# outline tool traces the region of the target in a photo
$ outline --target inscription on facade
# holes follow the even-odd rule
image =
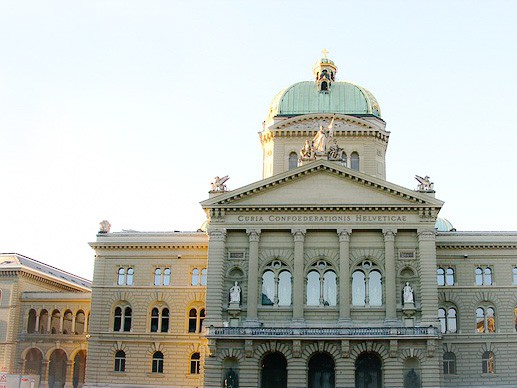
[[[241,215],[237,216],[237,221],[249,223],[250,222],[276,222],[280,223],[291,222],[316,223],[323,223],[327,222],[332,223],[360,222],[368,223],[377,222],[381,223],[386,222],[409,222],[407,215],[367,215],[355,214],[353,215]]]

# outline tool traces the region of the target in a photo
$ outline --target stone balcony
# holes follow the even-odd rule
[[[347,339],[351,340],[358,339],[411,339],[415,338],[430,339],[439,338],[438,328],[430,326],[431,327],[371,327],[363,328],[359,327],[349,328],[280,328],[248,327],[214,327],[212,326],[207,329],[207,338],[212,339],[277,339],[313,339],[342,340]]]

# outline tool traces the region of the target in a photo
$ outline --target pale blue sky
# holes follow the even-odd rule
[[[312,66],[325,47],[339,68],[338,79],[352,81],[369,89],[378,99],[391,136],[387,156],[388,180],[410,188],[416,187],[415,174],[432,176],[438,197],[446,202],[441,215],[451,220],[458,230],[517,230],[515,194],[517,128],[515,117],[517,78],[516,71],[517,3],[512,1],[240,1],[0,1],[0,252],[17,252],[89,278],[93,270],[93,252],[86,243],[94,240],[101,219],[109,219],[113,230],[196,230],[205,219],[198,202],[206,198],[213,176],[230,174],[230,189],[261,179],[261,150],[257,135],[272,99],[279,90],[295,82],[310,79]]]

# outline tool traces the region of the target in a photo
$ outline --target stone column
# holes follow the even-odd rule
[[[220,327],[223,326],[223,318],[222,318],[224,274],[225,249],[226,229],[212,229],[207,232],[209,237],[207,278],[206,301],[206,305],[207,315],[205,323],[207,328],[211,325]]]
[[[36,314],[35,324],[35,328],[34,332],[37,333],[39,333],[39,314]]]
[[[438,326],[437,312],[438,310],[438,298],[436,276],[436,233],[433,229],[418,230],[419,257],[420,273],[420,295],[415,295],[416,301],[419,299],[421,304],[421,326],[430,326],[428,325]]]
[[[44,388],[48,387],[49,368],[50,362],[50,361],[45,360],[43,361],[42,362],[41,372],[40,383],[40,387]]]
[[[48,315],[47,324],[46,333],[51,333],[52,327],[51,329],[52,312],[54,310],[50,310]]]
[[[67,359],[66,364],[65,383],[64,388],[73,388],[73,377],[74,361],[70,360],[68,360]]]
[[[89,315],[85,313],[83,329],[83,333],[79,333],[79,334],[83,334],[88,332],[89,319]]]
[[[249,239],[249,252],[247,289],[248,287],[247,298],[247,309],[246,326],[257,326],[259,325],[257,309],[258,303],[258,267],[259,251],[260,229],[248,229],[247,232]]]
[[[397,323],[396,306],[397,301],[396,288],[396,274],[395,251],[395,239],[396,231],[387,229],[383,230],[385,245],[385,291],[386,311],[385,324],[390,325]]]
[[[294,263],[293,286],[293,322],[298,323],[304,323],[304,285],[305,281],[304,270],[304,239],[306,231],[305,229],[293,229],[292,232],[294,240]]]
[[[64,313],[60,311],[59,328],[59,332],[57,333],[62,333],[63,331],[64,317]]]
[[[340,254],[339,263],[339,325],[346,325],[351,323],[350,306],[350,239],[351,229],[338,229],[337,232],[339,239],[339,250]]]
[[[71,330],[71,334],[75,334],[76,317],[76,316],[72,314],[72,319]]]

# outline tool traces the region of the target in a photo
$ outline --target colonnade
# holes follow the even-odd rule
[[[433,229],[418,230],[418,246],[420,265],[420,282],[422,313],[422,323],[426,325],[436,324],[436,313],[437,309],[435,280],[436,262],[435,233]],[[398,229],[392,228],[382,230],[384,241],[384,262],[385,325],[395,325],[401,322],[397,315],[397,301],[400,296],[396,295],[396,253],[395,240]],[[261,233],[261,228],[246,229],[249,245],[247,284],[247,307],[245,325],[250,326],[256,326],[260,324],[258,318],[259,286],[260,279],[259,268],[259,245]],[[226,230],[216,229],[210,232],[209,274],[208,279],[211,292],[207,294],[207,306],[225,306],[222,296],[225,291],[221,289],[224,282],[223,265],[225,248]],[[350,240],[353,233],[353,229],[335,229],[339,243],[339,324],[345,326],[351,322],[350,296],[351,292],[350,277]],[[294,325],[304,323],[304,305],[305,289],[304,258],[306,229],[298,228],[291,230],[293,241],[294,260],[293,267],[293,281],[292,320]],[[216,325],[222,321],[222,308],[211,308],[210,324]],[[218,276],[213,276],[216,271]]]

